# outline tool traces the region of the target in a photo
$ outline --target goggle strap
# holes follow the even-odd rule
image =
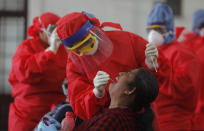
[[[67,47],[69,50],[73,50],[79,47],[80,46],[89,39],[91,38],[91,34],[89,34],[86,38],[75,46],[71,48]]]
[[[100,27],[100,28],[109,27],[115,28],[121,30],[123,30],[120,24],[116,23],[109,22],[105,22],[101,24]]]
[[[165,26],[161,25],[151,25],[146,28],[147,29],[160,28],[165,28]]]

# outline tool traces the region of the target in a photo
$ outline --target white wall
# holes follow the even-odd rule
[[[152,8],[155,0],[29,0],[29,10],[28,23],[31,24],[32,18],[35,16],[39,15],[44,12],[49,11],[53,12],[61,16],[74,11],[78,11],[79,12],[84,10],[85,11],[92,13],[103,22],[107,21],[116,22],[120,23],[124,29],[138,34],[144,37],[146,37],[145,28],[148,15]],[[188,28],[189,29],[191,29],[191,19],[193,12],[199,8],[204,8],[204,0],[183,0],[182,17],[176,18],[175,19],[175,25],[178,26],[184,26]]]
[[[182,18],[176,18],[175,21],[176,25],[179,26],[184,26],[188,28],[190,31],[192,27],[192,16],[193,14],[196,10],[201,8],[204,9],[204,0],[183,0],[183,14]]]
[[[149,0],[30,0],[29,3],[29,14],[28,18],[29,22],[27,23],[31,24],[32,18],[37,15],[39,15],[43,12],[50,11],[54,12],[62,16],[68,13],[75,11],[79,12],[84,10],[85,11],[92,13],[103,22],[113,22],[120,23],[124,29],[133,32],[145,35],[144,30],[143,32],[146,22],[147,16],[152,6],[152,2],[149,2]]]

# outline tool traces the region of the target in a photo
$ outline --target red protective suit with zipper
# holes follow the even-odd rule
[[[50,51],[45,51],[46,47],[41,43],[39,39],[27,39],[20,44],[15,54],[12,59],[12,67],[11,71],[9,75],[9,81],[12,86],[12,97],[14,98],[14,102],[10,104],[9,119],[9,131],[32,131],[38,123],[43,115],[50,111],[50,105],[65,101],[65,97],[62,92],[61,85],[63,81],[66,76],[66,70],[67,54],[65,48],[61,44],[58,50],[56,55]]]
[[[181,45],[175,40],[172,43],[163,45],[158,47],[159,51],[162,51],[166,58],[168,58],[171,63],[172,67],[171,75],[165,78],[164,79],[162,85],[160,85],[160,91],[155,103],[157,111],[160,128],[163,131],[172,131],[191,130],[192,126],[191,122],[197,103],[197,98],[199,79],[198,81],[199,76],[200,66],[199,60],[196,58],[195,54],[183,46]]]

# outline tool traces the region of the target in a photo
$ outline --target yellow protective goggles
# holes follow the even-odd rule
[[[70,50],[75,54],[79,56],[81,56],[85,53],[87,53],[93,51],[96,46],[96,37],[91,34],[89,34],[85,39],[75,44],[71,47],[65,47],[69,50]]]

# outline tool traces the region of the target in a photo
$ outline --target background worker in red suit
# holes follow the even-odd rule
[[[199,94],[198,103],[193,121],[193,129],[198,130],[204,130],[204,93],[204,85],[203,81],[204,75],[203,76],[204,70],[204,61],[203,57],[204,41],[204,9],[198,9],[193,15],[193,20],[192,18],[193,26],[193,32],[191,32],[184,34],[184,39],[182,42],[182,44],[188,47],[189,49],[194,51],[199,59],[201,63],[200,81],[201,81],[199,88]]]
[[[158,58],[158,52],[156,47],[151,44],[147,44],[147,41],[135,34],[128,32],[120,30],[104,31],[102,27],[109,26],[121,29],[121,26],[118,24],[107,22],[101,24],[97,18],[91,16],[91,17],[86,14],[77,12],[73,12],[62,17],[57,23],[57,32],[59,37],[64,45],[68,51],[67,76],[69,85],[68,92],[69,100],[75,114],[84,120],[88,119],[95,114],[109,105],[110,101],[108,90],[109,81],[115,81],[116,76],[121,72],[128,72],[133,69],[141,67],[152,70],[155,74],[159,76],[163,75],[167,75],[171,70],[170,66],[162,56],[161,53]]]
[[[197,52],[203,45],[204,47],[204,9],[200,9],[198,10],[193,14],[192,21],[193,25],[192,32],[188,32],[183,34],[183,40],[181,42],[183,45],[187,46],[187,47],[195,52]]]
[[[14,98],[14,102],[10,104],[9,119],[9,131],[29,131],[33,130],[43,115],[49,111],[52,104],[56,104],[60,102],[65,101],[65,97],[62,92],[61,87],[63,81],[66,76],[66,68],[67,54],[65,49],[63,45],[60,45],[60,40],[56,36],[56,31],[54,30],[56,26],[56,22],[61,18],[53,13],[48,12],[34,18],[32,24],[29,28],[27,34],[32,37],[25,40],[20,44],[12,59],[12,67],[9,76],[8,80],[12,86],[12,97]]]
[[[203,99],[204,91],[203,93],[204,88],[203,77],[204,79],[203,73],[204,75],[204,69],[201,68],[204,68],[203,63],[203,57],[204,39],[204,9],[198,9],[193,15],[192,19],[193,29],[192,27],[192,32],[186,32],[185,28],[183,27],[180,28],[181,32],[183,33],[182,38],[181,44],[193,51],[197,56],[199,59],[201,63],[200,80],[199,92],[198,97],[198,103],[196,109],[195,114],[193,118],[193,122],[192,129],[195,130],[204,130],[204,103],[204,97]]]
[[[191,122],[197,103],[197,97],[199,82],[199,77],[200,65],[199,61],[194,53],[183,46],[175,40],[174,27],[174,21],[172,9],[168,5],[160,3],[157,3],[154,7],[149,16],[147,23],[148,41],[153,44],[157,46],[158,50],[164,54],[168,59],[172,66],[172,70],[170,75],[163,79],[163,83],[160,86],[160,91],[158,97],[155,102],[159,122],[161,130],[169,131],[184,130],[192,130],[191,125],[192,126]]]

